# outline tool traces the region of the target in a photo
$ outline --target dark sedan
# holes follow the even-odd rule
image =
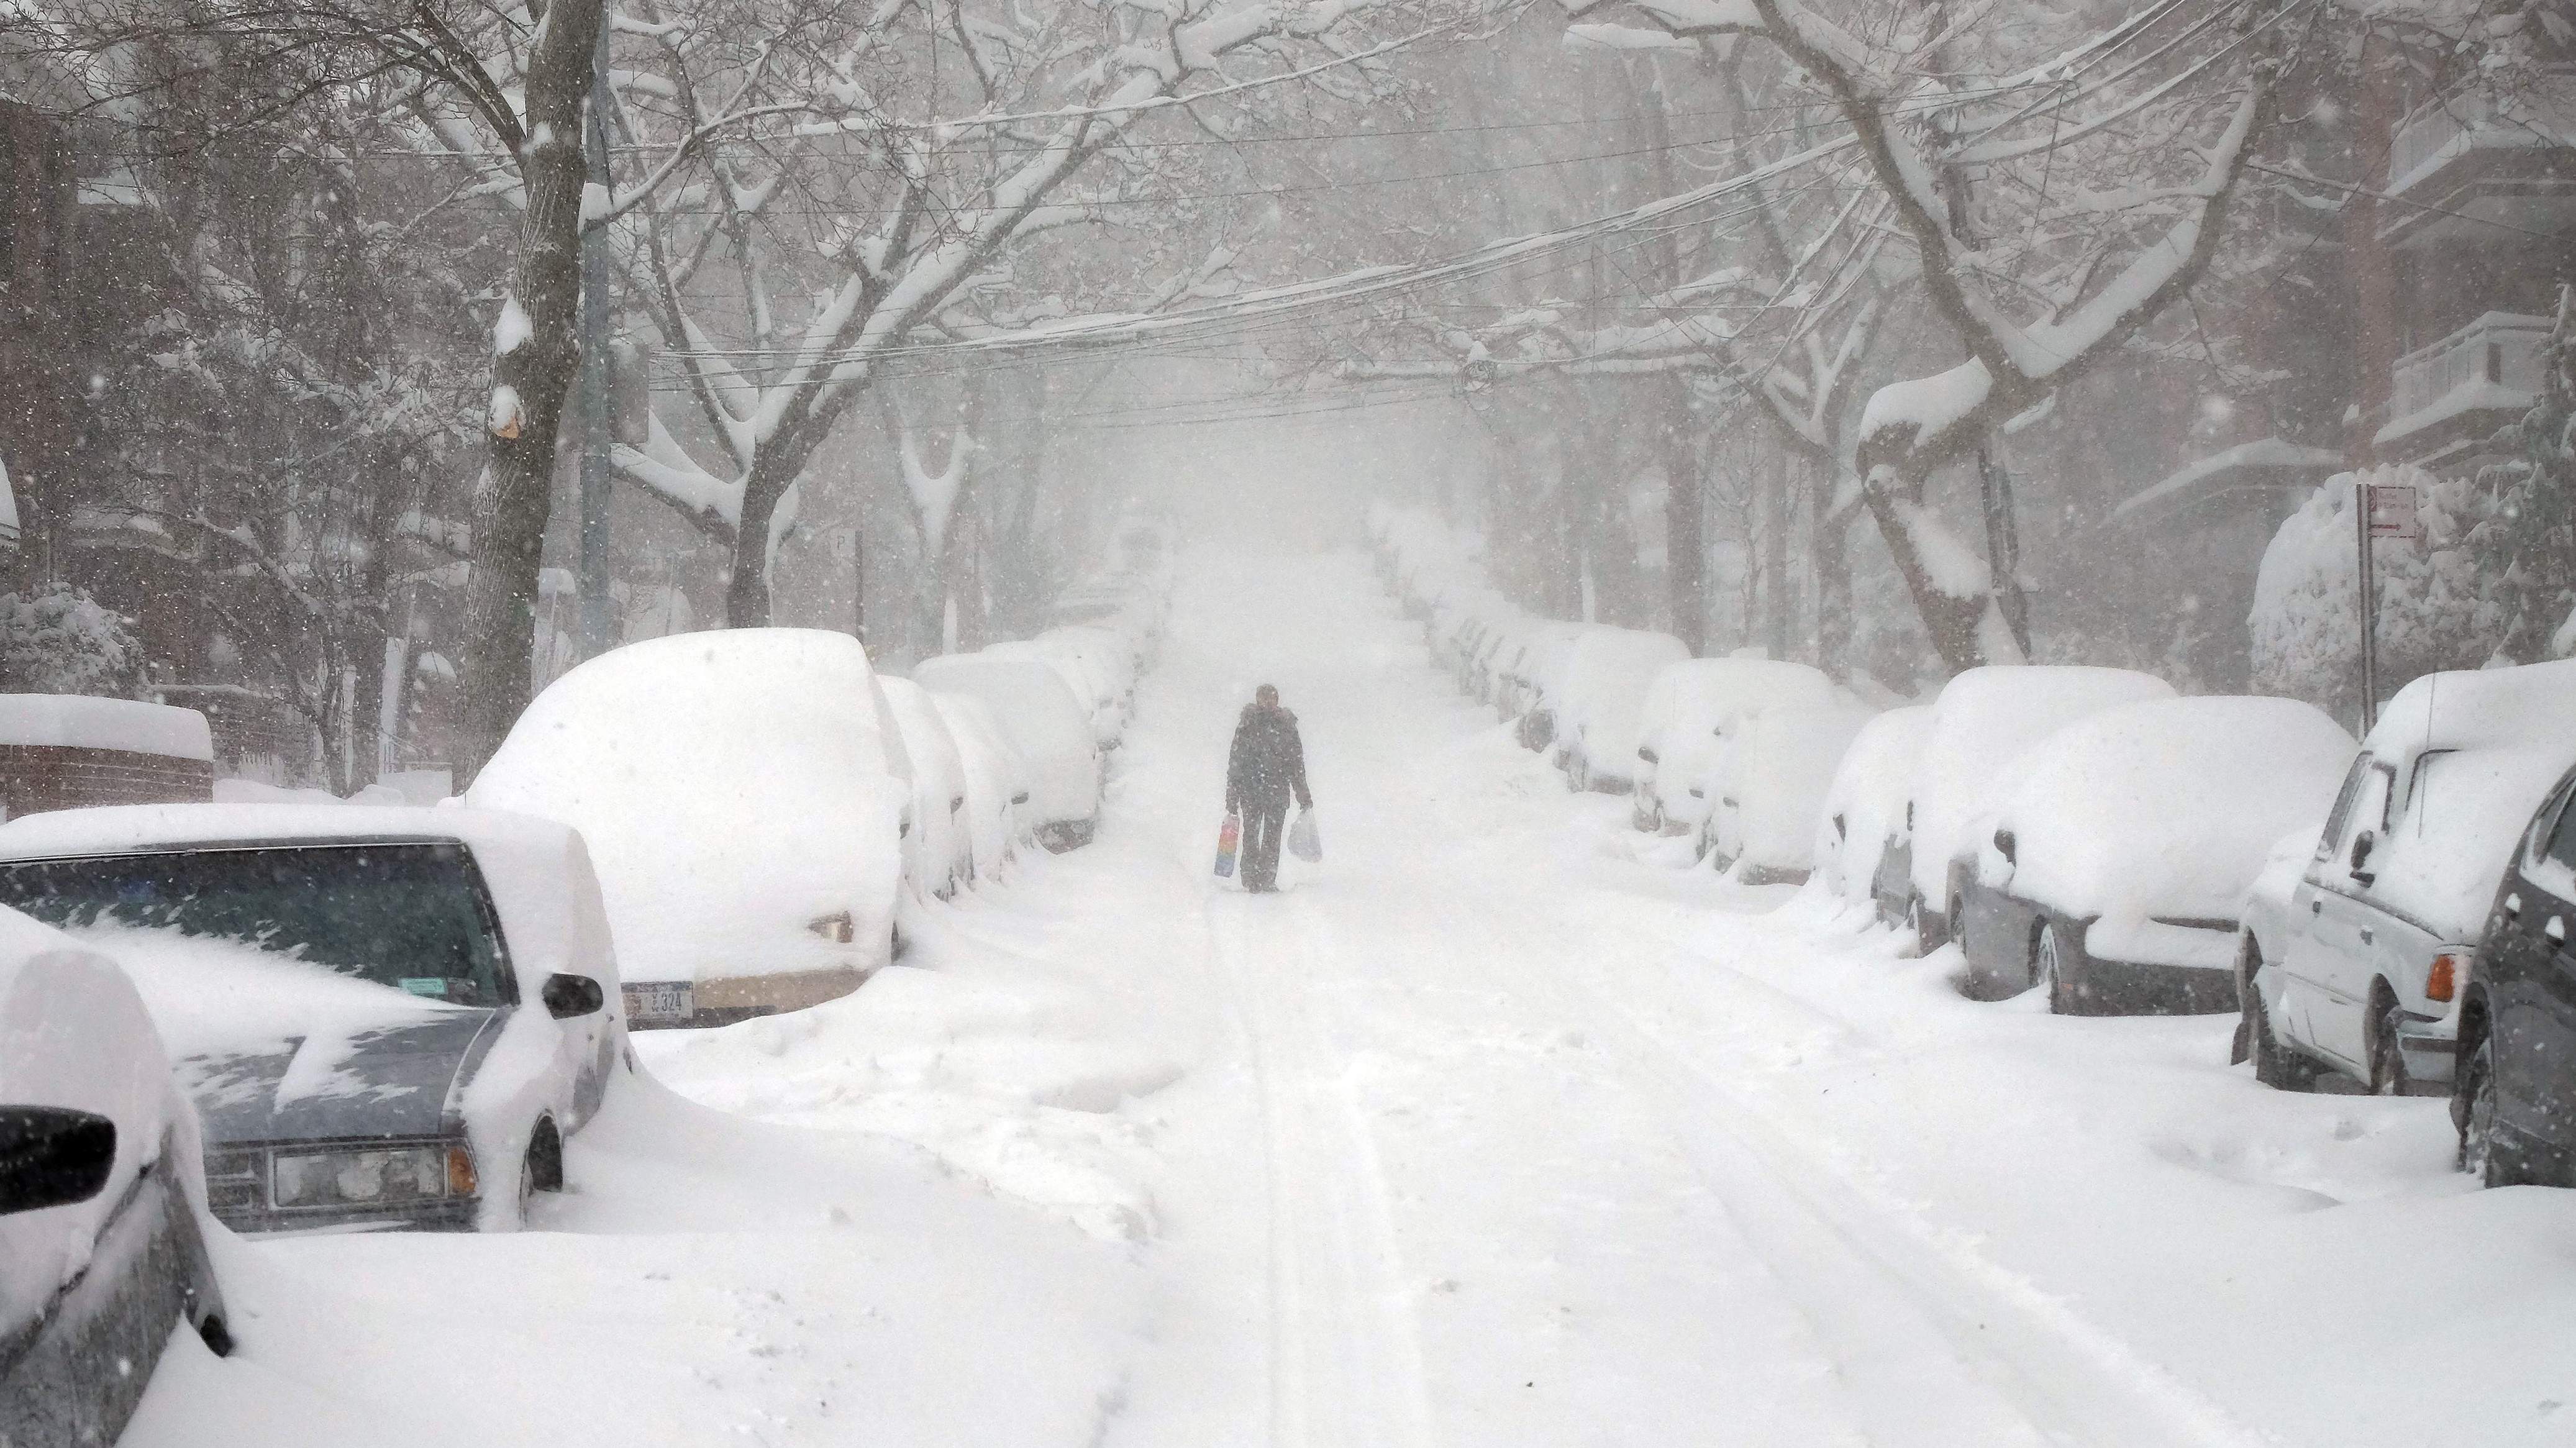
[[[2576,1186],[2576,950],[2568,943],[2576,933],[2576,771],[2570,771],[2549,794],[2523,837],[2506,872],[2463,993],[2451,1114],[2461,1134],[2461,1165],[2488,1186],[2527,1184]]]

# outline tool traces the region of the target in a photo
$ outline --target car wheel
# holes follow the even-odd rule
[[[2278,1090],[2300,1092],[2312,1090],[2319,1070],[2315,1064],[2280,1044],[2272,1030],[2259,986],[2249,981],[2245,1010],[2251,1014],[2251,1047],[2258,1082]]]
[[[2492,1039],[2482,1039],[2466,1064],[2463,1090],[2469,1105],[2461,1128],[2459,1165],[2486,1188],[2527,1184],[2534,1179],[2520,1157],[2503,1139],[2497,1126],[2499,1088],[2497,1083]]]
[[[524,1226],[535,1194],[540,1191],[559,1192],[563,1185],[561,1137],[551,1121],[540,1119],[534,1129],[523,1161],[518,1190],[519,1223]]]
[[[2370,1057],[2369,1093],[2381,1096],[2402,1096],[2408,1094],[2408,1079],[2398,1036],[2400,1018],[2397,1008],[2392,1005],[2383,1010],[2378,1017]]]
[[[2075,1003],[2069,968],[2058,934],[2051,923],[2043,923],[2037,933],[2033,950],[2033,985],[2040,990],[2051,1014],[2071,1014]]]

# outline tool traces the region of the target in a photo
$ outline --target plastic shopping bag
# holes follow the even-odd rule
[[[1298,859],[1311,863],[1320,863],[1322,856],[1319,834],[1312,808],[1300,812],[1290,827],[1286,841],[1289,851]]]
[[[1224,817],[1221,827],[1214,872],[1218,878],[1231,878],[1235,872],[1240,840],[1241,823],[1239,815],[1230,813]]]

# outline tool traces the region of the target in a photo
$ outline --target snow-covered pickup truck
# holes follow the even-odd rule
[[[608,924],[580,837],[559,824],[469,809],[212,804],[100,808],[35,815],[0,827],[0,899],[113,956],[139,991],[203,1124],[205,1199],[217,1218],[239,1231],[401,1227],[504,1230],[520,1224],[529,1193],[561,1186],[563,1140],[589,1120],[627,1056]]]
[[[186,1320],[219,1355],[231,1347],[223,1299],[206,1250],[196,1120],[174,1083],[160,1039],[133,985],[109,958],[16,912],[0,909],[0,1443],[16,1448],[60,1448],[113,1443],[138,1404],[175,1326]]]
[[[2446,1091],[2453,1078],[2460,996],[2510,854],[2547,792],[2576,758],[2576,660],[2522,667],[2428,674],[2401,689],[2364,740],[2319,836],[2292,837],[2313,845],[2302,866],[2289,842],[2259,879],[2244,908],[2237,963],[2241,1011],[2237,1056],[2253,1055],[2259,1079],[2280,1088],[2305,1089],[2323,1069],[2342,1073],[2383,1094]]]

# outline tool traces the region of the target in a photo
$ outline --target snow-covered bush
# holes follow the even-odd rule
[[[139,677],[144,653],[129,620],[101,606],[87,592],[56,581],[23,593],[0,594],[0,686],[11,692],[119,696],[131,696]]]
[[[2358,569],[2355,508],[2356,482],[2414,487],[2422,535],[2418,540],[2382,539],[2375,544],[2377,659],[2380,676],[2392,685],[2438,669],[2476,668],[2492,655],[2503,620],[2484,555],[2472,540],[2493,535],[2500,499],[2470,479],[2438,479],[2414,465],[2393,465],[2330,477],[2276,532],[2259,568],[2250,623],[2254,691],[2304,698],[2334,712],[2350,713],[2358,684]]]

